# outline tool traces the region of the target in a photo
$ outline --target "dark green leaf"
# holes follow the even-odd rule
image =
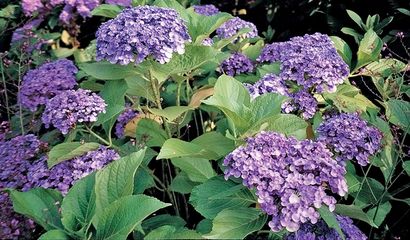
[[[402,165],[403,168],[407,174],[408,175],[410,176],[410,161],[404,161]]]
[[[185,157],[181,157],[179,158],[175,158],[171,159],[172,163],[177,167],[181,169],[182,171],[186,173],[189,179],[195,182],[204,182],[209,179],[215,176],[216,176],[216,174],[212,167],[211,163],[206,159],[197,158]]]
[[[145,232],[148,232],[159,227],[167,225],[175,227],[177,229],[183,228],[186,224],[185,220],[178,216],[174,216],[169,214],[162,214],[150,218],[143,221],[142,223],[142,227]]]
[[[147,235],[143,238],[147,240],[168,239],[203,239],[201,235],[198,233],[196,231],[184,228],[177,228],[173,226],[165,225],[167,226],[162,226],[152,231]]]
[[[122,10],[122,8],[117,5],[107,4],[101,4],[92,10],[91,14],[94,16],[100,16],[110,18],[115,18]]]
[[[113,80],[124,79],[128,77],[137,76],[135,75],[140,75],[141,71],[139,67],[132,63],[128,65],[124,65],[112,64],[108,62],[95,62],[93,63],[83,63],[79,64],[79,68],[83,71],[89,75],[98,79],[105,80]]]
[[[409,132],[410,132],[410,103],[402,100],[392,99],[387,102],[386,115],[389,121],[394,124],[400,126],[404,131]]]
[[[65,142],[67,143],[62,143],[55,146],[51,149],[48,155],[48,167],[50,168],[59,163],[63,161],[68,160],[73,158],[84,154],[90,151],[96,150],[100,145],[97,143],[92,143],[94,142],[89,143],[71,142]]]
[[[367,213],[370,219],[373,219],[374,223],[379,227],[383,222],[387,215],[390,211],[392,207],[393,206],[389,203],[391,202],[386,202],[376,207],[375,207],[369,210]]]
[[[338,222],[334,213],[330,212],[327,206],[322,206],[321,208],[317,209],[321,217],[326,223],[329,227],[335,229],[339,235],[340,237],[341,235],[342,239],[345,239],[345,237]]]
[[[182,172],[180,172],[172,181],[170,186],[170,190],[181,193],[186,194],[191,193],[193,188],[199,184],[194,182],[189,179],[186,173]]]
[[[136,96],[145,98],[151,101],[155,101],[155,95],[152,89],[151,83],[145,79],[140,76],[135,75],[137,76],[134,76],[126,77],[125,80],[128,86],[127,93],[128,94],[132,96]]]
[[[369,217],[366,213],[364,213],[362,209],[357,206],[353,205],[336,204],[336,207],[335,212],[341,215],[350,217],[351,218],[363,221],[367,223],[372,226],[377,228],[377,226]]]
[[[43,234],[37,239],[40,240],[69,240],[70,238],[70,237],[66,235],[64,231],[60,230],[50,230]]]

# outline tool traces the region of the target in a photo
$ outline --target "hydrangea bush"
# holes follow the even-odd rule
[[[404,144],[409,130],[408,117],[403,113],[409,109],[406,64],[398,59],[381,57],[382,39],[371,28],[360,39],[357,54],[353,54],[346,42],[340,38],[319,33],[293,37],[287,41],[270,43],[258,34],[255,24],[221,11],[213,5],[182,5],[177,1],[54,0],[50,1],[21,1],[21,10],[32,21],[16,30],[13,44],[23,43],[22,56],[27,57],[27,69],[18,64],[18,71],[10,71],[12,63],[5,58],[1,59],[2,80],[12,76],[16,84],[6,91],[5,113],[0,122],[0,197],[2,212],[0,219],[0,238],[11,239],[242,239],[372,239],[391,228],[390,211],[397,208],[396,202],[407,203],[403,193],[409,186],[399,186],[409,175],[408,147]],[[79,26],[90,19],[101,22],[91,43],[78,40]],[[367,97],[355,83],[357,76],[372,80],[377,101]],[[37,37],[45,39],[40,46],[30,40]],[[61,33],[50,37],[52,29],[60,29]],[[15,90],[15,101],[7,94]]]

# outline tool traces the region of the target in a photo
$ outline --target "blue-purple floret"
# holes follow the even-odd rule
[[[267,62],[271,63],[276,62],[280,62],[280,77],[284,79],[294,81],[306,90],[313,88],[314,93],[333,92],[336,90],[336,86],[342,83],[349,73],[349,67],[338,54],[330,38],[324,34],[317,33],[310,35],[306,35],[299,37],[293,37],[288,41],[269,44],[265,46],[257,60],[262,63]]]
[[[332,212],[335,208],[336,200],[328,191],[343,197],[347,192],[347,185],[344,177],[346,170],[333,159],[331,151],[321,142],[314,142],[310,140],[304,140],[300,141],[292,137],[286,137],[282,134],[271,132],[262,132],[257,135],[246,140],[246,144],[237,148],[225,158],[224,163],[226,167],[225,178],[232,176],[243,179],[243,184],[247,187],[255,190],[262,210],[273,217],[269,224],[271,230],[277,232],[285,228],[291,232],[297,231],[300,225],[307,222],[316,223],[320,217],[316,209],[326,205]]]
[[[214,43],[212,39],[208,37],[208,38],[203,39],[202,41],[202,45],[205,46],[212,46],[213,44]]]
[[[195,12],[201,15],[209,16],[217,14],[220,12],[218,8],[212,4],[208,4],[204,5],[197,5],[193,6]]]
[[[240,39],[253,38],[258,36],[258,32],[256,27],[253,23],[245,21],[238,17],[236,17],[227,21],[220,26],[216,31],[217,36],[222,39],[230,38],[234,36],[241,30],[247,28],[249,31],[240,35],[240,36],[232,41],[235,42]]]
[[[64,0],[65,5],[59,17],[60,21],[64,23],[65,24],[70,24],[70,22],[76,18],[76,15],[80,15],[83,19],[90,17],[91,17],[91,11],[95,8],[100,5],[100,1],[98,0]]]
[[[228,58],[222,62],[220,67],[223,72],[228,75],[233,76],[243,73],[248,73],[253,71],[254,69],[254,65],[250,59],[246,56],[241,53],[234,53]]]
[[[39,187],[55,189],[60,191],[64,195],[68,192],[69,188],[74,185],[76,181],[86,176],[95,171],[101,169],[109,163],[115,160],[119,159],[119,155],[113,150],[103,147],[101,147],[95,151],[91,151],[86,154],[58,164],[50,169],[47,167],[47,157],[43,157],[33,163],[30,169],[28,177],[29,180],[34,187]]]
[[[128,108],[118,116],[117,121],[115,128],[115,132],[116,136],[120,138],[124,137],[125,132],[124,134],[125,127],[127,124],[129,122],[138,115],[138,112],[135,110],[131,108]]]
[[[31,166],[31,162],[39,152],[43,143],[34,135],[30,134],[27,135],[15,137],[7,141],[0,141],[0,189],[7,188],[12,188],[25,191],[30,189],[32,186],[28,179],[28,172]],[[7,193],[3,192],[0,192],[0,207],[1,211],[0,218],[0,239],[26,239],[31,237],[31,232],[34,230],[35,226],[33,221],[13,211],[12,203]]]
[[[341,236],[337,232],[334,228],[329,228],[327,224],[322,220],[315,224],[307,223],[303,224],[297,232],[291,233],[286,236],[284,240],[342,240]],[[367,240],[367,238],[360,229],[356,227],[353,223],[352,219],[344,216],[336,215],[336,218],[344,235],[345,235],[346,240]]]
[[[179,54],[183,54],[185,50],[185,42],[191,42],[186,25],[179,15],[175,10],[166,8],[151,6],[140,6],[142,7],[129,8],[125,9],[114,19],[108,21],[100,26],[97,32],[97,60],[107,60],[114,64],[117,63],[125,65],[132,62],[139,63],[151,56],[157,61],[162,64],[170,61],[174,52]]]
[[[19,94],[19,102],[25,107],[34,112],[40,106],[45,104],[50,99],[63,91],[73,89],[77,84],[75,75],[78,71],[72,61],[66,59],[62,59],[47,63],[46,63],[35,69],[28,71],[26,75],[24,76]]]
[[[320,125],[317,130],[318,136],[318,140],[323,142],[328,145],[329,149],[331,149],[335,152],[337,160],[342,162],[350,160],[356,160],[359,165],[366,166],[369,162],[369,158],[378,152],[382,146],[381,141],[383,137],[381,133],[377,128],[370,125],[364,120],[360,118],[359,114],[355,113],[342,113],[337,115],[327,116],[326,118]]]
[[[60,93],[48,101],[44,112],[41,119],[47,128],[51,125],[60,130],[63,134],[67,134],[71,129],[75,127],[77,123],[85,123],[94,122],[97,120],[97,116],[101,113],[105,113],[106,104],[102,98],[89,90],[79,89],[77,90],[67,90]]]
[[[105,3],[109,4],[113,4],[122,6],[127,7],[131,6],[132,1],[130,0],[106,0]]]

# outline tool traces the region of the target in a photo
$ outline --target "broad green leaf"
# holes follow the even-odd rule
[[[146,240],[169,239],[203,239],[201,235],[195,231],[185,228],[177,228],[174,226],[166,225],[157,228],[152,231],[143,238]]]
[[[410,103],[402,100],[392,99],[387,102],[386,115],[389,121],[394,124],[400,126],[404,131],[409,132],[410,132]]]
[[[178,229],[182,228],[187,224],[185,220],[178,216],[174,216],[169,214],[163,214],[155,216],[154,216],[143,221],[142,224],[142,229],[146,232],[148,232],[152,230],[166,225],[176,227],[174,228]]]
[[[228,208],[233,209],[240,207],[246,207],[256,202],[255,198],[250,191],[240,184],[237,184],[231,181],[226,181],[221,177],[218,176],[211,179],[202,184],[195,187],[192,191],[190,198],[190,203],[194,206],[195,210],[206,218],[213,219],[221,211]]]
[[[127,84],[128,88],[127,89],[127,94],[128,94],[132,96],[136,96],[145,98],[151,101],[155,101],[155,95],[154,93],[150,82],[140,76],[136,75],[134,76],[126,77],[125,80]]]
[[[71,237],[67,236],[65,232],[61,230],[54,229],[54,230],[47,231],[47,232],[41,235],[38,239],[39,240],[69,240],[70,238]]]
[[[280,63],[276,62],[273,63],[269,64],[267,64],[263,65],[257,68],[258,74],[259,72],[260,77],[262,77],[267,74],[279,74],[280,72]]]
[[[185,194],[191,193],[193,188],[199,184],[200,183],[196,183],[190,180],[185,172],[181,172],[177,174],[177,175],[172,181],[170,186],[170,190],[180,193]]]
[[[143,118],[138,121],[136,128],[136,139],[140,139],[141,141],[145,141],[146,146],[151,147],[161,147],[168,138],[167,133],[165,132],[160,124],[154,120],[146,118]]]
[[[407,174],[408,175],[410,176],[410,161],[404,161],[402,165],[403,168]]]
[[[220,212],[213,220],[213,224],[212,231],[204,236],[208,239],[244,239],[248,235],[253,232],[260,230],[265,224],[267,220],[267,215],[263,213],[260,209],[252,208],[239,207],[234,209],[225,209]]]
[[[334,213],[330,212],[327,206],[322,206],[321,208],[317,209],[321,217],[326,223],[329,227],[335,229],[339,235],[340,237],[341,235],[342,239],[345,239],[345,237],[338,222]]]
[[[362,203],[366,204],[371,204],[375,205],[380,203],[378,202],[384,203],[388,201],[391,197],[390,193],[383,190],[385,190],[383,184],[378,181],[375,179],[368,177],[365,179],[361,177],[358,177],[358,180],[363,183],[361,187],[360,191],[357,195],[357,200],[358,200]],[[352,195],[356,198],[356,193]]]
[[[341,30],[341,32],[342,32],[346,34],[354,37],[356,43],[359,43],[360,39],[364,38],[363,37],[363,35],[359,33],[355,30],[351,28],[345,27],[344,26]]]
[[[410,11],[408,9],[402,8],[397,8],[396,10],[405,15],[410,16]]]
[[[393,206],[389,203],[391,202],[385,202],[377,207],[371,208],[367,213],[370,219],[373,219],[374,223],[379,227],[383,222],[387,215],[390,211],[392,207]]]
[[[62,223],[66,229],[70,231],[75,232],[83,237],[87,237],[85,231],[88,227],[95,212],[95,193],[94,189],[95,183],[95,175],[94,173],[87,176],[76,182],[72,188],[69,191],[63,200],[61,207]]]
[[[147,217],[158,210],[170,205],[171,204],[164,203],[155,198],[143,195],[133,195],[122,197],[113,202],[102,209],[95,215],[92,222],[96,230],[95,239],[100,240],[117,240],[126,239],[130,232]]]
[[[195,182],[204,182],[209,179],[215,176],[216,176],[216,174],[212,167],[211,163],[206,159],[197,158],[185,157],[181,157],[179,158],[175,158],[171,159],[173,165],[179,168],[184,172],[186,173],[189,179]]]
[[[58,207],[58,203],[61,203],[62,198],[61,194],[57,190],[49,189],[38,188],[34,188],[26,192],[20,192],[16,190],[8,190],[11,199],[13,203],[13,207],[15,212],[22,214],[32,219],[46,230],[61,229],[63,228],[59,211]]]
[[[226,21],[232,17],[230,14],[222,12],[214,15],[208,16],[201,15],[192,10],[192,11],[189,12],[190,14],[189,33],[195,43],[200,44],[201,44],[203,39],[204,39],[214,32],[216,29]]]
[[[122,197],[133,194],[134,184],[134,177],[136,172],[144,157],[145,149],[139,151],[122,158],[111,163],[106,167],[102,170],[97,172],[96,175],[95,193],[96,195],[96,212],[101,211],[111,203]]]
[[[234,141],[224,136],[220,133],[212,131],[213,132],[207,132],[192,140],[191,143],[193,143],[202,147],[206,149],[208,149],[218,154],[220,156],[218,157],[223,157],[234,150],[235,146],[235,145]]]
[[[204,219],[202,220],[197,224],[196,229],[197,232],[204,234],[210,233],[212,230],[212,220],[208,219]]]
[[[110,18],[115,18],[122,10],[122,8],[117,5],[105,4],[101,4],[92,10],[91,14],[94,16],[100,16]]]
[[[396,73],[400,72],[404,70],[406,66],[407,65],[399,60],[392,58],[387,58],[385,59],[381,59],[377,61],[372,62],[363,68],[364,69],[358,73],[361,75],[377,77],[387,77],[391,75],[392,73]]]
[[[281,113],[281,109],[282,103],[288,98],[279,94],[272,93],[268,93],[259,96],[252,101],[251,105],[251,109],[252,115],[251,122],[253,123],[261,120]]]
[[[158,6],[160,7],[171,8],[177,11],[181,17],[183,19],[187,22],[191,21],[190,20],[189,16],[186,10],[178,1],[160,0],[156,0],[152,5]]]
[[[62,143],[57,145],[52,148],[48,154],[48,167],[50,168],[63,161],[68,160],[73,158],[84,154],[90,151],[96,150],[100,145],[97,143],[92,143],[94,142],[89,143],[71,142],[65,142],[67,143]]]
[[[188,106],[171,106],[163,109],[153,108],[149,108],[148,110],[155,115],[165,117],[169,122],[173,122],[175,120],[184,113],[188,111],[193,109],[192,107]]]
[[[92,63],[85,63],[79,64],[79,68],[86,73],[91,76],[101,80],[117,80],[138,75],[142,72],[141,68],[136,65],[132,63],[128,65],[112,64],[108,62],[96,62]]]
[[[360,28],[364,29],[366,27],[361,18],[358,14],[351,10],[346,10],[348,15],[349,15],[349,16]]]
[[[61,48],[53,49],[52,52],[55,56],[55,57],[60,58],[66,58],[74,54],[74,52],[78,49],[74,48],[69,48],[59,47]]]
[[[178,139],[173,138],[165,141],[161,149],[157,159],[164,159],[182,157],[189,157],[204,158],[209,160],[212,159],[218,159],[219,155],[212,151],[190,142],[186,142]]]
[[[146,169],[139,168],[136,173],[134,179],[134,187],[133,194],[141,194],[147,189],[155,186],[155,182],[152,176],[148,173]]]
[[[367,223],[372,226],[377,228],[377,225],[371,220],[367,214],[363,212],[363,210],[357,206],[353,205],[336,204],[336,207],[335,212],[341,215],[350,217],[351,218],[363,221]]]
[[[343,58],[344,62],[350,66],[351,66],[352,54],[352,52],[349,46],[344,40],[339,37],[335,36],[332,36],[330,37],[334,45],[337,50],[338,54]]]
[[[366,33],[363,38],[360,42],[359,47],[357,54],[358,58],[357,63],[355,69],[356,70],[373,61],[374,61],[378,60],[380,52],[381,52],[383,44],[383,42],[377,34],[371,29],[369,29]]]
[[[262,40],[260,40],[253,45],[251,45],[243,49],[242,53],[252,60],[256,62],[257,56],[258,58],[262,50],[264,45],[264,41]]]

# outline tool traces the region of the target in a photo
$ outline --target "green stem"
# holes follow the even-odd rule
[[[21,132],[23,136],[25,134],[24,131],[24,126],[22,112],[22,107],[20,101],[19,102],[19,112]],[[18,65],[18,92],[20,92],[21,76],[21,57]]]
[[[3,63],[3,59],[2,58],[0,59],[1,63],[0,65],[1,67],[2,80],[3,84],[5,97],[6,108],[8,121],[10,122],[11,120],[10,115],[11,117],[9,106],[9,101],[8,97],[6,81],[4,71]]]
[[[87,132],[94,136],[95,137],[109,147],[112,147],[112,143],[111,143],[103,138],[99,136],[99,135],[92,131],[92,129],[85,125],[84,125],[87,130]]]

